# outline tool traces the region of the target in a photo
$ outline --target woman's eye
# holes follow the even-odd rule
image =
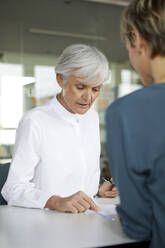
[[[80,90],[85,89],[81,86],[76,86],[76,88]]]
[[[100,88],[93,88],[94,93],[95,92],[99,92],[100,90]]]

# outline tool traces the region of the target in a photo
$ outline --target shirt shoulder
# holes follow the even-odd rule
[[[49,103],[51,102],[47,103],[43,105],[36,107],[26,112],[21,119],[20,122],[21,123],[29,122],[30,123],[37,123],[45,119],[49,113],[51,109],[51,104]]]
[[[136,108],[136,111],[141,110],[149,101],[153,101],[153,97],[155,92],[155,90],[153,90],[153,87],[148,86],[141,89],[135,91],[125,96],[121,97],[117,99],[109,106],[107,110],[107,114],[117,113],[125,113],[128,111],[134,111]]]

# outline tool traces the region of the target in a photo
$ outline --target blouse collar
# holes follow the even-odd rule
[[[88,109],[87,113],[80,115],[82,114],[75,114],[70,112],[65,108],[64,107],[58,100],[57,98],[57,94],[51,101],[51,102],[54,107],[56,113],[60,114],[61,117],[71,121],[72,122],[76,122],[74,121],[79,122],[81,120],[88,114],[89,110]]]

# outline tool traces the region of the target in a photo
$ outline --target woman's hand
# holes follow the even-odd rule
[[[53,196],[49,198],[45,206],[45,208],[48,208],[53,210],[57,210],[61,212],[65,212],[78,213],[84,212],[88,209],[90,209],[96,211],[100,211],[99,207],[98,207],[92,199],[83,192],[81,191],[78,192],[68,197],[65,197]]]
[[[101,185],[100,185],[98,193],[98,196],[106,198],[109,197],[109,198],[113,198],[119,195],[118,191],[116,187],[117,186],[114,186],[111,182],[107,181],[106,181]]]

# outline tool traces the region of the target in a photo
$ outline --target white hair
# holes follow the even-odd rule
[[[82,44],[75,44],[66,48],[63,52],[59,58],[55,69],[56,73],[62,74],[64,79],[64,84],[67,81],[69,76],[72,75],[79,78],[79,81],[84,84],[90,85],[91,84],[98,85],[102,84],[109,79],[110,75],[109,66],[108,62],[104,54],[100,51],[97,48]]]

